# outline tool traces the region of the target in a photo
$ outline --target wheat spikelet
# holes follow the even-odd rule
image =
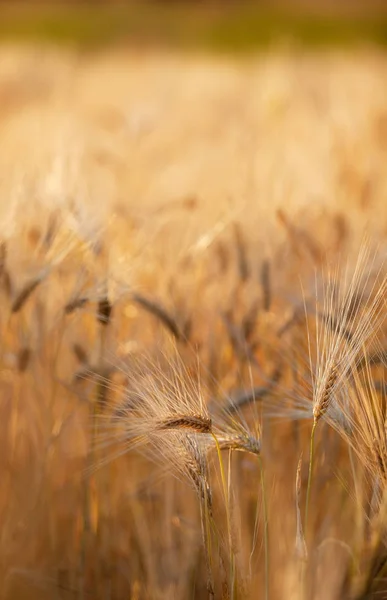
[[[33,293],[42,282],[48,273],[46,270],[41,273],[26,283],[21,289],[14,299],[11,305],[11,312],[15,313],[19,312]]]
[[[365,349],[362,358],[363,369],[360,373],[354,365],[352,369],[352,384],[347,390],[348,401],[342,408],[348,427],[337,426],[337,430],[353,449],[372,477],[374,481],[381,481],[383,488],[387,482],[387,395],[385,389],[379,390],[373,378],[370,361]]]
[[[333,416],[346,409],[347,395],[346,387],[353,368],[361,361],[362,351],[376,337],[385,318],[384,307],[387,289],[387,279],[383,264],[378,268],[374,281],[371,281],[372,266],[376,260],[375,256],[371,256],[368,246],[364,245],[360,251],[352,275],[348,274],[348,268],[344,270],[339,268],[329,276],[323,288],[322,301],[324,318],[320,320],[319,296],[316,300],[316,330],[313,337],[308,328],[309,363],[311,376],[312,414],[315,424],[323,416],[328,418],[333,426],[338,426]]]
[[[257,413],[257,405],[253,403],[249,405],[250,412],[248,416],[244,414],[239,404],[231,404],[223,409],[220,415],[216,420],[217,430],[217,437],[220,448],[225,450],[245,452],[258,456],[261,454],[261,439],[262,435],[261,426],[261,421]]]
[[[234,435],[231,434],[227,435],[218,437],[219,444],[221,449],[228,450],[247,452],[252,454],[259,455],[261,451],[261,444],[260,440],[252,436],[247,434],[243,435],[244,434]]]
[[[172,416],[163,420],[159,424],[155,426],[157,430],[184,429],[190,430],[194,431],[198,433],[211,433],[212,429],[212,421],[209,417],[198,415],[181,415],[179,416]]]
[[[113,308],[106,294],[105,296],[99,299],[97,307],[97,319],[102,325],[107,326],[109,323],[111,317],[112,309]]]
[[[327,380],[325,386],[316,400],[313,407],[313,417],[316,423],[325,413],[328,409],[332,396],[335,384],[337,380],[338,374],[338,370],[337,366],[333,366],[331,370],[327,375]]]
[[[5,241],[0,243],[0,282],[8,298],[10,298],[12,293],[12,286],[11,277],[9,272],[7,268],[7,245]]]
[[[386,317],[387,276],[382,258],[377,266],[377,255],[372,255],[368,246],[363,244],[353,269],[339,266],[331,270],[320,286],[316,278],[315,301],[315,310],[312,310],[312,301],[306,297],[304,301],[305,311],[305,328],[297,327],[290,339],[282,339],[280,351],[285,377],[287,364],[297,375],[293,380],[293,387],[281,393],[278,385],[276,396],[263,404],[265,415],[278,419],[312,419],[316,425],[319,420],[324,419],[345,436],[349,434],[352,426],[348,417],[349,389],[354,376],[353,369],[364,369],[363,349],[367,350],[378,343],[378,336]],[[377,361],[383,363],[383,352]]]
[[[86,305],[89,301],[89,299],[85,297],[80,297],[70,300],[65,306],[64,311],[66,315],[72,314],[74,311]]]
[[[26,371],[28,367],[30,361],[31,355],[31,349],[27,346],[20,349],[17,356],[17,367],[18,371],[22,373]]]
[[[168,434],[179,431],[194,432],[199,435],[212,433],[212,420],[208,412],[203,396],[203,391],[200,381],[196,381],[191,374],[186,371],[181,359],[169,360],[163,365],[152,361],[140,363],[132,362],[130,371],[127,372],[127,391],[122,405],[112,418],[128,448],[144,447],[150,443],[154,444],[155,437],[166,438]]]
[[[220,274],[223,275],[227,272],[230,260],[229,252],[226,246],[220,239],[216,244],[214,250],[216,254]]]
[[[249,309],[243,317],[241,325],[241,329],[243,334],[244,339],[248,342],[250,342],[254,334],[256,328],[256,324],[257,318],[259,311],[259,301],[254,301]]]
[[[169,429],[163,431],[161,436],[159,432],[153,432],[148,436],[147,445],[141,450],[151,461],[161,466],[164,472],[169,471],[191,483],[200,500],[206,502],[207,508],[211,514],[212,504],[212,497],[211,488],[208,475],[208,463],[207,456],[209,448],[213,446],[213,439],[205,435],[198,435],[197,431],[191,432],[185,429]]]
[[[256,366],[257,366],[257,360],[255,356],[251,345],[247,341],[243,329],[243,323],[242,327],[236,324],[232,320],[232,314],[230,310],[221,314],[221,317],[226,329],[232,347],[235,353],[241,362],[247,361]]]
[[[261,269],[260,275],[262,291],[263,301],[263,308],[266,312],[270,311],[272,300],[271,282],[270,273],[270,263],[268,260],[264,260],[262,264]]]
[[[379,472],[381,480],[385,483],[386,481],[387,470],[386,467],[387,453],[386,442],[385,438],[382,440],[375,438],[371,452],[374,456],[375,466],[376,466],[375,470]]]
[[[6,268],[7,256],[7,243],[3,240],[0,244],[0,274],[1,276],[4,272]]]
[[[236,222],[233,229],[236,248],[238,268],[239,277],[242,282],[244,282],[248,280],[250,276],[250,269],[248,261],[247,252],[247,245],[240,224]]]
[[[78,361],[83,365],[88,365],[88,356],[86,351],[80,344],[76,343],[74,343],[72,349]]]
[[[211,524],[213,527],[213,515],[212,508],[213,504],[211,488],[208,475],[208,464],[207,457],[209,440],[207,436],[202,436],[180,430],[167,430],[161,435],[150,435],[148,444],[145,450],[148,457],[162,466],[163,471],[169,470],[180,478],[189,482],[196,493],[199,503],[200,509],[202,540],[207,572],[207,589],[210,598],[214,598],[214,586],[212,570],[211,543]]]
[[[176,320],[160,303],[150,299],[143,296],[138,293],[132,293],[132,300],[137,304],[161,321],[166,328],[166,329],[170,331],[176,339],[180,341],[184,341],[185,337],[180,328]]]
[[[276,215],[279,222],[284,228],[288,236],[292,246],[297,255],[301,258],[306,256],[311,258],[316,264],[321,260],[321,251],[318,245],[305,230],[295,226],[291,221],[288,215],[282,209],[278,209]],[[307,253],[305,256],[305,249]]]
[[[177,450],[180,455],[179,457],[182,462],[182,470],[186,472],[189,478],[192,482],[200,498],[206,501],[207,505],[210,510],[212,509],[212,497],[210,485],[208,479],[208,470],[206,454],[202,447],[199,444],[197,439],[193,436],[189,435],[180,436],[180,445],[177,443]]]

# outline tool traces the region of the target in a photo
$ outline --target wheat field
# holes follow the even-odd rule
[[[285,47],[238,59],[149,51],[114,49],[92,53],[3,44],[0,49],[0,184],[1,188],[0,305],[0,424],[2,447],[0,455],[0,597],[6,599],[220,599],[361,600],[387,597],[386,376],[387,97],[387,57],[374,48],[307,52]]]

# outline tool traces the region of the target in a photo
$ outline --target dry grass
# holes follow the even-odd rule
[[[2,598],[162,599],[177,598],[363,599],[384,597],[386,569],[386,303],[387,165],[386,57],[374,51],[306,55],[275,52],[242,62],[142,53],[111,52],[92,56],[3,46],[0,52],[1,205],[0,300],[0,430],[2,435],[0,509],[0,594]]]

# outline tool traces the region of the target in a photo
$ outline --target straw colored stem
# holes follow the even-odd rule
[[[260,470],[260,481],[262,497],[263,514],[264,524],[264,541],[265,563],[265,600],[269,600],[269,538],[268,517],[267,504],[265,482],[263,465],[261,456],[259,454],[258,459]]]
[[[200,498],[200,513],[202,536],[203,543],[205,556],[205,560],[207,573],[207,588],[209,596],[209,600],[213,600],[215,597],[213,576],[212,571],[211,548],[211,532],[209,524],[210,517],[211,518],[206,495],[204,495],[204,498]]]
[[[307,489],[305,511],[304,528],[305,534],[307,537],[307,532],[309,511],[309,507],[311,487],[313,471],[314,451],[314,444],[315,432],[317,424],[317,420],[315,418],[313,425],[311,433],[310,444],[309,467]]]
[[[232,548],[231,518],[230,516],[229,503],[228,491],[223,462],[221,453],[221,449],[216,435],[212,431],[212,436],[214,440],[216,447],[218,458],[220,470],[223,492],[225,503],[227,526],[228,538],[229,542],[230,562],[230,600],[233,600],[234,596],[235,588],[235,563],[234,554]]]

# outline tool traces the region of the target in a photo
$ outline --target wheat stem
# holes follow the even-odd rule
[[[207,590],[209,595],[209,599],[212,600],[215,598],[214,589],[214,584],[212,571],[211,548],[211,531],[209,525],[210,513],[208,505],[208,500],[205,494],[204,498],[200,498],[199,504],[203,545],[204,547],[206,568],[207,572]]]
[[[309,507],[310,497],[312,478],[313,471],[314,451],[314,444],[315,432],[317,424],[317,420],[314,420],[312,429],[311,433],[310,444],[309,467],[307,489],[305,512],[304,527],[305,535],[307,535],[307,530]]]
[[[220,470],[223,492],[225,503],[226,516],[228,537],[229,541],[230,561],[230,600],[233,600],[234,596],[235,586],[235,559],[232,547],[231,519],[230,516],[229,503],[228,490],[225,475],[223,462],[221,454],[221,449],[216,435],[212,432],[212,436],[214,440],[216,447]]]
[[[264,522],[264,541],[265,563],[265,600],[269,600],[269,541],[268,518],[266,491],[264,473],[263,465],[261,456],[259,454],[258,459],[260,470],[260,481],[262,497],[263,516]]]
[[[313,471],[314,453],[314,444],[315,432],[317,424],[317,419],[315,418],[313,423],[310,440],[309,468],[305,509],[304,528],[304,534],[306,539],[307,537],[308,518],[309,510],[310,496],[312,480]],[[306,568],[306,561],[303,561],[301,571],[302,598],[306,598],[305,590]]]

